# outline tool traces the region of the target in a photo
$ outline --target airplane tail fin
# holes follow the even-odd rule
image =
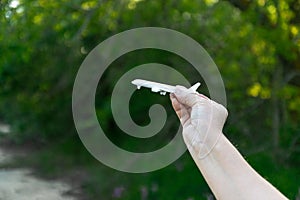
[[[189,89],[195,92],[196,92],[196,91],[201,84],[201,83],[198,82],[191,87]]]

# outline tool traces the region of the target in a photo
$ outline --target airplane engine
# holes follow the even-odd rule
[[[158,88],[153,87],[152,89],[151,87],[151,91],[154,92],[159,92],[161,90]]]

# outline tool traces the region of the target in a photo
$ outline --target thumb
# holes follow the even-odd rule
[[[205,100],[209,99],[205,96],[198,93],[193,92],[186,88],[182,86],[176,86],[176,88],[174,94],[179,102],[189,107],[192,107],[198,103],[200,103],[204,100]]]

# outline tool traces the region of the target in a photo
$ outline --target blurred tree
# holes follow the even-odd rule
[[[231,140],[238,144],[245,155],[271,154],[275,158],[288,167],[297,167],[300,163],[299,149],[300,137],[300,127],[299,123],[300,111],[300,4],[298,0],[244,0],[240,1],[232,0],[223,1],[213,0],[194,1],[190,0],[179,1],[171,0],[123,0],[119,1],[103,0],[48,1],[44,0],[1,0],[0,8],[0,114],[15,128],[13,138],[19,142],[31,140],[39,142],[52,141],[60,137],[73,137],[75,132],[71,110],[71,97],[73,84],[77,70],[84,58],[97,44],[116,33],[133,28],[147,26],[155,26],[169,28],[185,33],[200,43],[214,59],[220,70],[227,89],[228,107],[230,113],[226,129]],[[110,107],[110,95],[114,84],[122,74],[135,66],[148,62],[159,62],[181,70],[191,82],[201,79],[187,62],[175,55],[153,50],[144,50],[148,53],[135,52],[117,60],[107,71],[98,90],[96,108],[99,120],[112,135],[119,131],[113,122]],[[157,101],[165,103],[169,100],[145,93],[148,98],[132,107],[133,116],[142,124],[146,124],[148,119],[144,115],[145,105]],[[266,170],[272,166],[269,161],[262,156],[254,159],[254,163]],[[294,181],[289,188],[289,197],[293,199],[297,186]],[[170,132],[177,122],[176,118],[170,118],[171,125],[163,132]],[[286,183],[287,178],[279,177],[278,182]],[[137,141],[131,141],[127,146],[134,146]],[[121,137],[125,143],[129,138]],[[175,113],[168,109],[170,116]],[[294,174],[292,170],[286,173]]]

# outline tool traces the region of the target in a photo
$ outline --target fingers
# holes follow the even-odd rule
[[[174,94],[170,94],[170,98],[172,103],[172,105],[177,115],[180,120],[181,124],[183,125],[187,122],[190,117],[190,111],[182,104],[177,100]]]
[[[181,118],[180,110],[181,110],[180,104],[176,98],[174,94],[170,94],[170,98],[172,103],[172,105],[175,111],[179,118]]]
[[[189,90],[186,88],[182,86],[176,86],[175,94],[176,98],[180,103],[190,107],[192,107],[198,103],[200,103],[204,101],[209,100],[209,98],[203,95],[198,93],[194,93]]]

